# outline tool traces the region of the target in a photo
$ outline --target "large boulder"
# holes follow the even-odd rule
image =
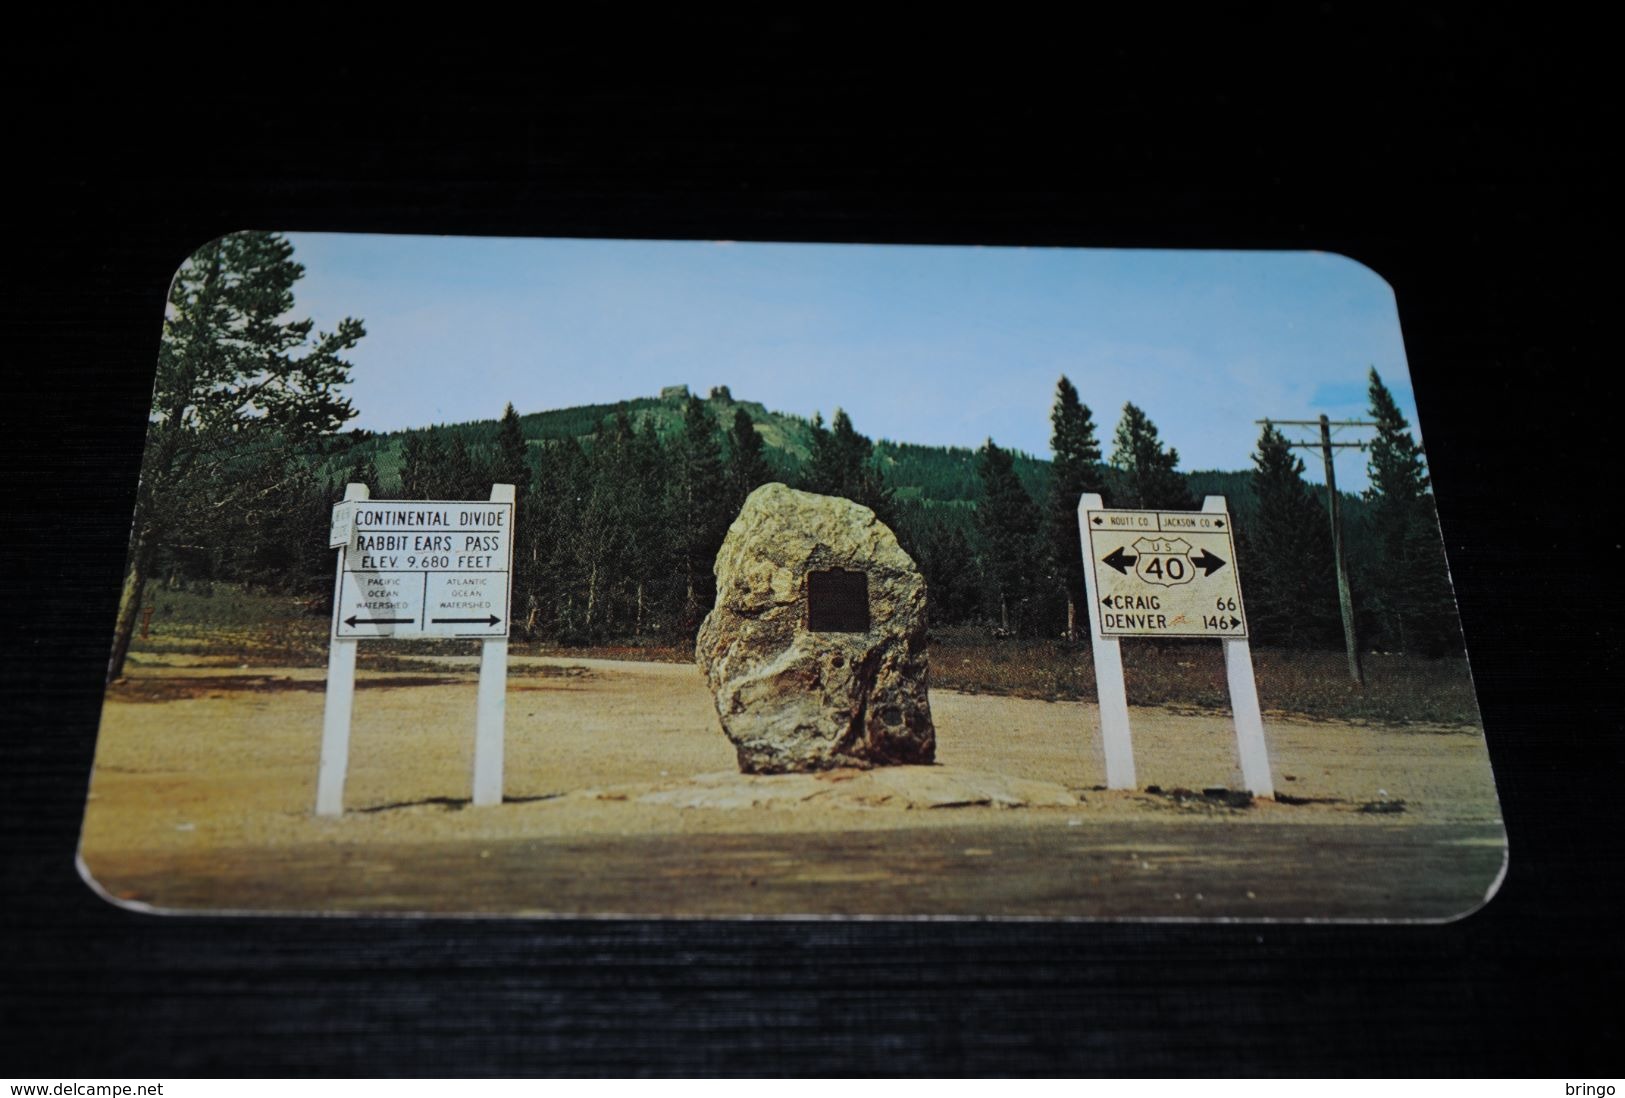
[[[717,601],[699,630],[695,655],[709,682],[724,731],[735,746],[743,773],[771,773],[933,762],[936,737],[929,707],[925,583],[917,567],[871,510],[843,498],[815,495],[772,483],[753,491],[729,530],[716,561]]]

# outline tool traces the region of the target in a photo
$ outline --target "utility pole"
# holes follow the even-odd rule
[[[1343,549],[1340,499],[1335,485],[1334,450],[1348,448],[1364,450],[1369,446],[1366,442],[1332,442],[1331,427],[1377,427],[1375,422],[1355,420],[1331,421],[1324,413],[1316,420],[1261,420],[1256,422],[1265,425],[1319,427],[1319,442],[1287,440],[1290,447],[1305,449],[1320,449],[1323,457],[1336,576],[1349,670],[1352,680],[1363,688],[1363,676],[1356,637],[1352,596]]]

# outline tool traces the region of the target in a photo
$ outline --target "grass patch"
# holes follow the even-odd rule
[[[1301,651],[1255,647],[1251,653],[1263,709],[1323,719],[1477,728],[1480,719],[1465,659],[1375,654],[1364,656],[1365,686],[1357,687],[1349,679],[1343,652]],[[212,588],[158,589],[149,637],[135,639],[131,651],[134,664],[169,662],[179,655],[201,664],[303,667],[326,665],[330,624],[325,609],[289,596],[268,595],[217,583]],[[930,685],[941,689],[1057,701],[1094,700],[1097,694],[1089,645],[1046,639],[995,638],[982,629],[958,628],[933,631]],[[1221,645],[1212,642],[1125,640],[1121,643],[1130,704],[1228,711],[1229,697]],[[373,672],[446,672],[445,658],[478,655],[479,641],[412,640],[360,646],[359,667]],[[689,663],[695,658],[689,644],[638,642],[575,648],[514,642],[509,650],[515,655]],[[541,668],[514,664],[514,674],[579,677],[589,674],[584,668]]]
[[[1404,655],[1371,654],[1364,657],[1365,687],[1358,687],[1349,680],[1344,653],[1254,648],[1252,654],[1261,705],[1267,710],[1331,719],[1478,726],[1479,716],[1466,661],[1460,658],[1432,660]],[[995,638],[975,630],[942,630],[932,636],[931,686],[940,688],[1048,700],[1095,700],[1094,662],[1088,645],[1049,640]],[[1228,711],[1230,704],[1222,647],[1214,642],[1124,640],[1121,645],[1129,703]]]
[[[285,676],[265,675],[231,675],[187,676],[165,675],[121,679],[109,688],[109,697],[119,701],[137,703],[224,697],[232,693],[326,692],[326,681],[319,679],[293,679]],[[455,684],[462,680],[448,676],[407,675],[384,679],[360,679],[355,683],[358,690],[384,689]]]
[[[693,646],[648,643],[644,644],[606,645],[573,647],[539,644],[513,644],[510,649],[513,654],[573,659],[604,659],[687,664],[695,662]]]

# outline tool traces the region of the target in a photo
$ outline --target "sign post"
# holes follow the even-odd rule
[[[347,771],[350,730],[353,708],[357,643],[354,638],[331,637],[315,812],[319,816],[339,816],[343,809],[343,792]],[[351,483],[346,486],[344,502],[335,507],[334,534],[342,531],[346,541],[341,543],[335,585],[335,606],[337,606],[345,572],[345,546],[353,535],[353,501],[363,501],[371,498],[368,485]],[[345,527],[343,515],[349,517],[349,525]]]
[[[1247,788],[1255,796],[1273,798],[1275,794],[1249,643],[1244,631],[1240,636],[1228,636],[1222,640],[1240,763]],[[1223,496],[1207,496],[1202,506],[1205,512],[1227,515],[1227,503]]]
[[[1224,496],[1207,497],[1201,512],[1107,510],[1097,494],[1080,496],[1079,515],[1108,788],[1131,789],[1136,787],[1119,637],[1214,638],[1223,642],[1242,773],[1249,790],[1259,798],[1274,795],[1254,677],[1230,519]]]
[[[488,637],[483,640],[478,691],[472,799],[475,806],[500,804],[503,794],[505,691],[508,647],[507,624],[504,620],[502,637]],[[515,486],[507,484],[493,485],[491,502],[508,504],[510,517],[515,499]],[[503,619],[507,618],[507,600],[503,599]],[[509,540],[511,560],[511,536]]]
[[[335,506],[330,541],[339,549],[321,760],[318,776],[316,814],[341,816],[353,701],[357,642],[366,638],[478,638],[482,643],[473,773],[473,804],[486,805],[501,803],[509,599],[512,564],[515,486],[494,484],[490,501],[371,501],[367,485],[349,484],[343,502]]]
[[[1125,680],[1118,638],[1105,634],[1102,626],[1102,611],[1105,603],[1099,590],[1094,569],[1088,566],[1091,541],[1087,515],[1102,508],[1102,498],[1096,494],[1083,494],[1080,499],[1078,512],[1082,545],[1086,558],[1085,576],[1097,689],[1100,726],[1105,757],[1107,786],[1111,789],[1133,789],[1137,786],[1127,706]]]

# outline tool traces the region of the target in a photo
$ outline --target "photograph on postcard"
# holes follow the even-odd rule
[[[155,913],[1443,921],[1488,902],[1506,870],[1506,841],[1440,532],[1393,290],[1360,262],[1324,253],[378,236],[253,231],[206,242],[180,266],[169,292],[79,858],[84,879],[112,902]]]

